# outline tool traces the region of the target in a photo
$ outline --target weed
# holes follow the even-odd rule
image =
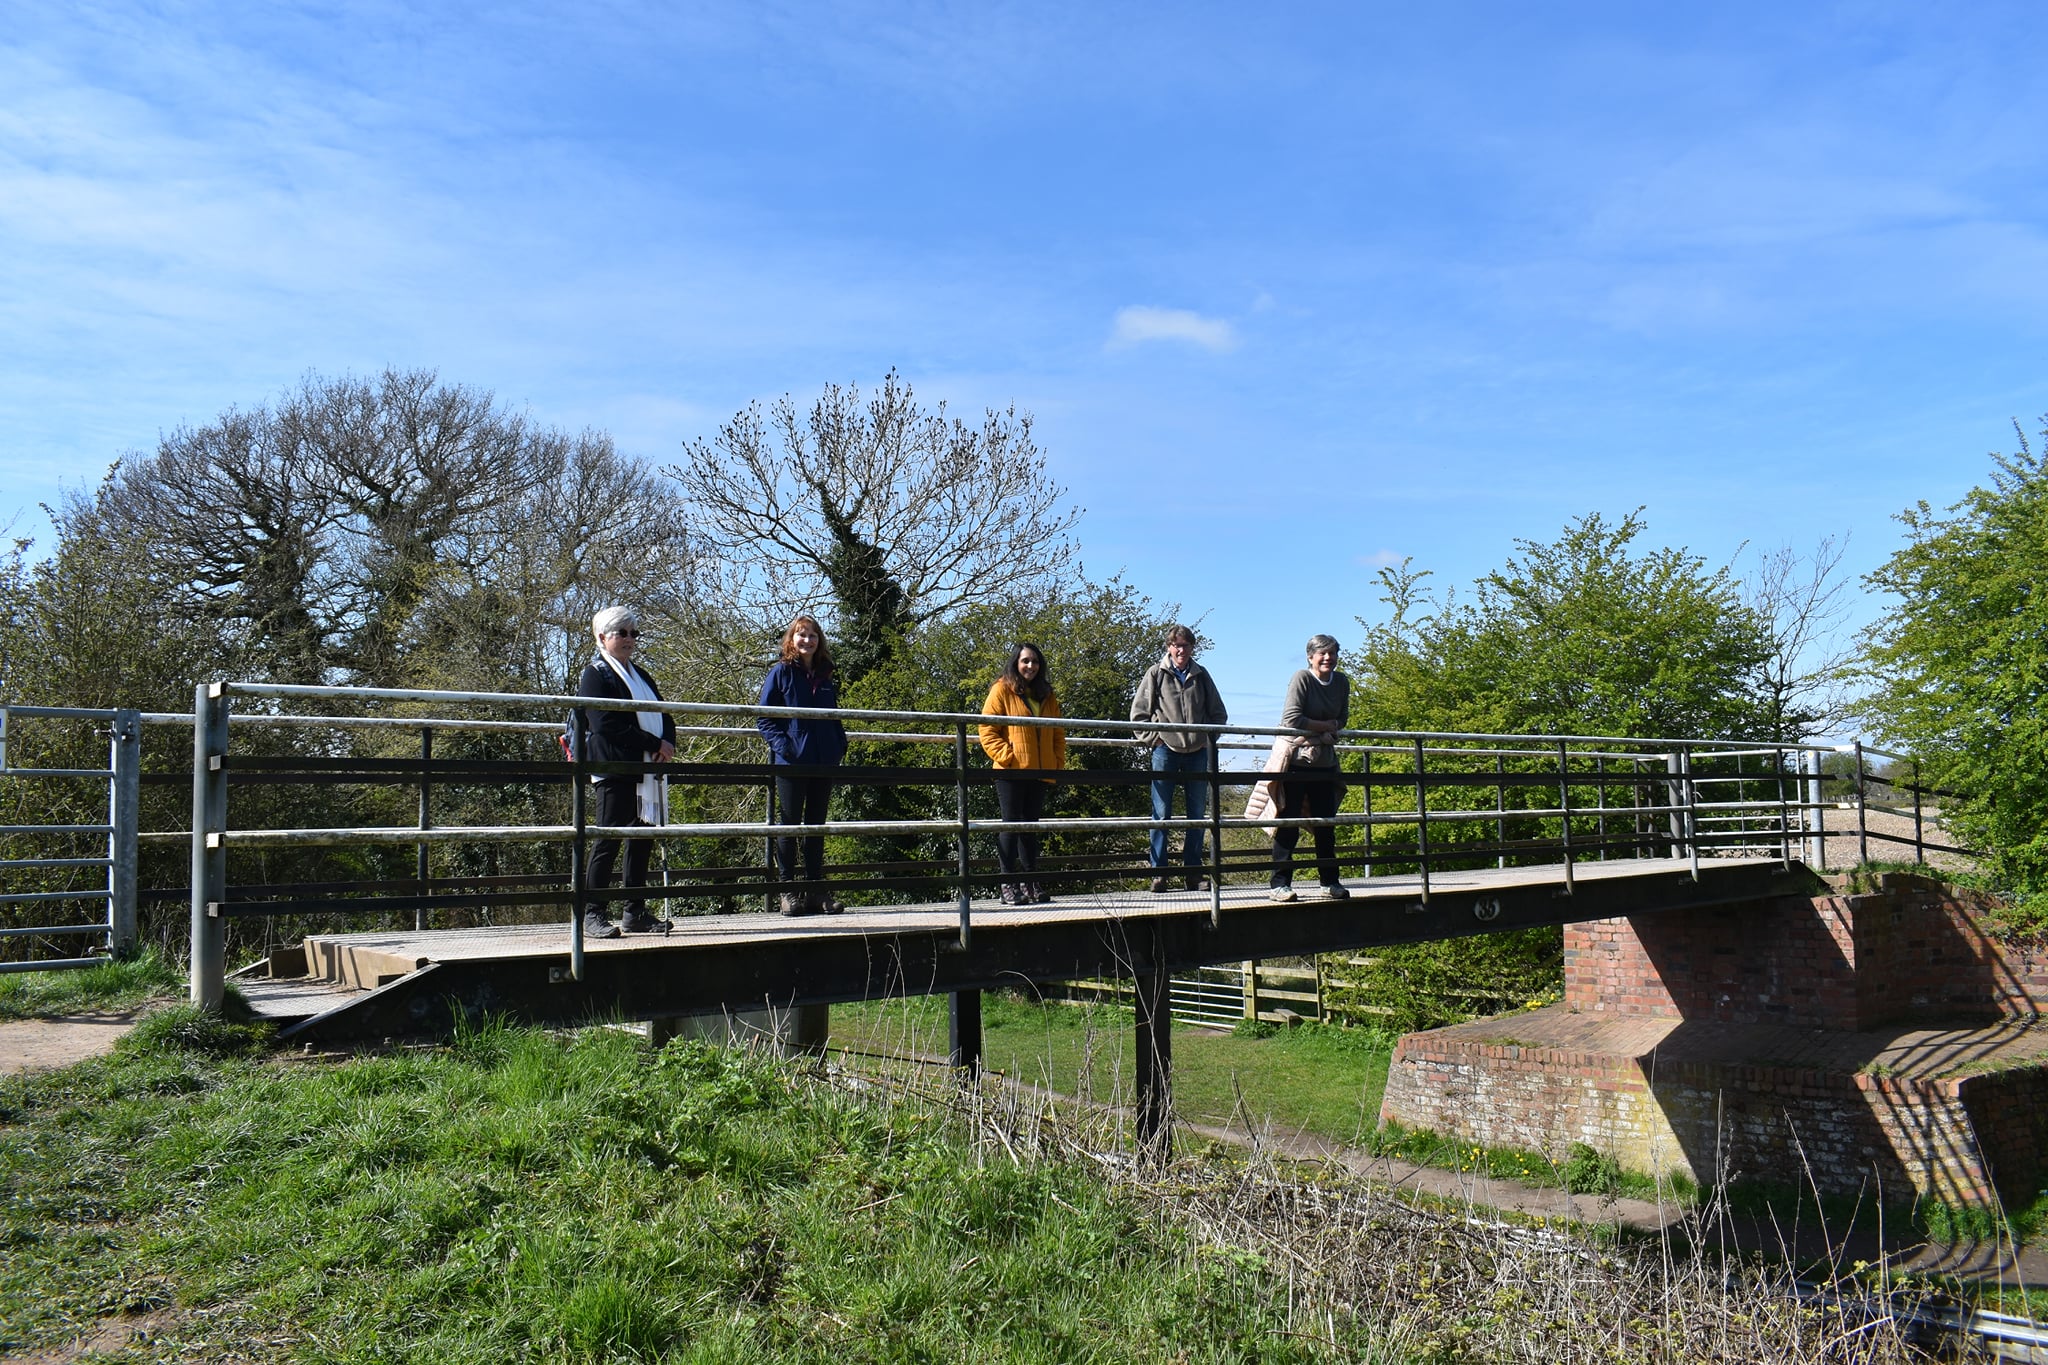
[[[1582,1141],[1570,1144],[1566,1159],[1558,1169],[1562,1185],[1568,1191],[1575,1194],[1590,1194],[1611,1197],[1619,1195],[1622,1188],[1622,1171],[1617,1159],[1611,1155],[1602,1153]]]
[[[129,960],[108,960],[90,967],[55,971],[16,973],[0,976],[0,1019],[38,1017],[87,1012],[125,1012],[172,993],[179,983],[175,968],[153,948]]]

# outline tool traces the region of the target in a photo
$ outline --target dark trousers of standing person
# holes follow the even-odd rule
[[[995,783],[1002,820],[1006,822],[1036,822],[1042,818],[1048,787],[1042,779],[999,779]],[[997,835],[998,861],[1004,881],[1028,878],[1036,873],[1042,837],[1034,832],[1002,832]]]
[[[826,822],[833,785],[832,778],[816,775],[818,768],[809,771],[795,770],[786,775],[778,774],[775,779],[779,824],[817,825]],[[817,883],[823,879],[824,841],[821,835],[803,838],[781,837],[775,843],[778,865],[783,881],[799,881],[798,847],[801,843],[802,863],[801,879]],[[811,897],[823,897],[822,889],[804,893]]]
[[[600,892],[608,888],[623,841],[625,856],[623,888],[644,887],[653,843],[652,839],[598,839],[592,845],[586,880],[589,889]],[[648,827],[639,815],[637,795],[638,778],[618,782],[599,781],[596,785],[597,804],[596,823],[602,826],[621,827]],[[606,913],[606,903],[594,900],[585,907],[587,911]],[[645,899],[635,899],[629,903],[630,909],[645,913]]]
[[[1334,768],[1323,770],[1329,777],[1309,777],[1304,775],[1315,770],[1289,768],[1286,780],[1281,783],[1282,807],[1277,813],[1278,818],[1331,818],[1337,813],[1341,791]],[[1284,826],[1275,831],[1273,863],[1270,884],[1275,887],[1291,886],[1293,857],[1302,830],[1295,826]],[[1319,879],[1324,886],[1336,885],[1340,881],[1335,852],[1335,829],[1331,825],[1312,828]]]

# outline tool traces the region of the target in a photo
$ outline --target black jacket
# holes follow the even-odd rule
[[[663,742],[674,745],[676,732],[672,715],[662,713],[662,732],[659,738],[642,728],[634,711],[592,710],[580,712],[586,729],[586,759],[595,762],[643,762],[655,759]],[[575,695],[632,700],[631,690],[609,665],[594,659],[582,669]],[[636,776],[623,774],[599,776],[598,781],[608,783],[627,783],[639,781]],[[657,696],[661,696],[658,685],[646,670],[633,665]]]

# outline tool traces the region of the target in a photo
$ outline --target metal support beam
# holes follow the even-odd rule
[[[222,683],[201,684],[195,689],[191,888],[190,1000],[202,1009],[219,1010],[225,997],[225,925],[214,909],[226,896],[226,847],[221,835],[226,832],[228,812],[227,759],[230,703]]]
[[[962,1072],[963,1079],[971,1079],[981,1072],[983,1054],[982,1001],[980,990],[969,989],[952,992],[950,996],[948,1065]]]
[[[109,806],[109,952],[118,959],[132,958],[136,950],[137,916],[141,716],[138,710],[125,708],[116,712],[111,734]]]
[[[1141,1156],[1162,1165],[1172,1157],[1172,1140],[1170,976],[1162,967],[1135,973],[1134,998],[1136,1017],[1136,1131]]]

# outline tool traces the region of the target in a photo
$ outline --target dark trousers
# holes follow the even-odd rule
[[[603,891],[609,887],[622,842],[625,850],[624,888],[645,886],[653,841],[649,839],[599,839],[592,843],[586,883],[591,891]],[[638,814],[637,797],[638,779],[628,778],[615,782],[601,780],[596,783],[597,806],[596,823],[603,826],[624,827],[647,827]],[[630,910],[645,911],[645,899],[635,899],[628,903]],[[591,900],[585,910],[604,912],[605,902]]]
[[[1316,770],[1289,768],[1287,780],[1281,782],[1282,808],[1277,812],[1278,818],[1329,818],[1337,813],[1341,792],[1334,769],[1326,769],[1330,777],[1309,777],[1302,775]],[[1282,827],[1275,832],[1271,885],[1277,887],[1291,885],[1293,857],[1302,831],[1299,827]],[[1336,860],[1334,827],[1325,826],[1312,828],[1319,879],[1326,886],[1340,881]]]
[[[795,774],[775,777],[778,823],[816,825],[826,822],[833,783],[829,777]],[[783,837],[775,841],[777,861],[783,881],[798,881],[798,844],[802,845],[802,879],[816,882],[823,878],[824,842],[821,836],[803,838]]]
[[[1042,818],[1049,784],[1040,779],[998,779],[995,783],[1002,819],[1006,822],[1035,822]],[[998,860],[1002,875],[1008,878],[1036,873],[1042,837],[1036,833],[1002,832],[997,835]]]

